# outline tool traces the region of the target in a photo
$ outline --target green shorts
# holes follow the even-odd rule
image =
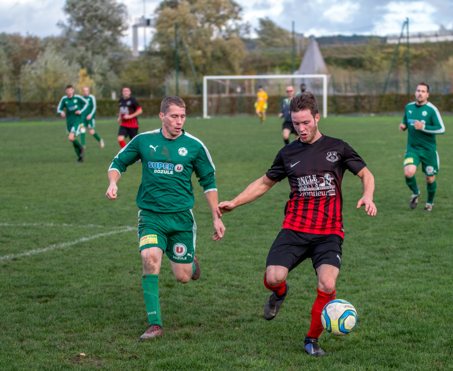
[[[83,119],[84,126],[89,129],[95,129],[95,118],[93,117],[89,120],[85,117]]]
[[[70,120],[72,121],[67,121],[67,135],[70,133],[76,134],[74,135],[77,136],[81,133],[81,129],[83,125],[81,121],[82,120]]]
[[[193,262],[196,244],[196,231],[197,229],[193,214],[191,210],[175,213],[157,213],[146,210],[140,210],[139,215],[138,234],[140,251],[147,248],[155,247],[159,247],[166,253],[170,260],[176,263],[188,264]]]
[[[411,148],[407,148],[404,161],[404,166],[413,165],[418,166],[422,162],[422,170],[426,175],[431,176],[438,174],[439,168],[439,157],[437,151],[417,150]]]

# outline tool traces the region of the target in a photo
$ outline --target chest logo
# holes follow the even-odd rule
[[[186,156],[188,154],[188,150],[184,147],[182,147],[178,149],[178,151],[179,155],[184,156]]]
[[[182,164],[178,164],[174,166],[176,167],[174,168],[176,172],[182,172],[184,168]]]
[[[77,99],[74,99],[74,103],[77,103]]]
[[[427,111],[423,111],[422,114],[423,116],[427,116],[428,112],[427,114]]]
[[[290,164],[291,169],[292,168],[298,164],[299,163],[301,162],[299,161],[293,164]]]
[[[334,163],[338,161],[339,159],[339,157],[336,151],[332,151],[334,152],[327,152],[327,156],[326,159],[330,162]]]
[[[411,115],[412,111],[411,110],[408,111]]]
[[[150,144],[150,148],[154,149],[155,153],[156,151],[156,150],[158,146],[157,144],[155,147],[151,145]]]
[[[127,101],[127,103],[125,104],[130,105],[131,103],[131,101]]]

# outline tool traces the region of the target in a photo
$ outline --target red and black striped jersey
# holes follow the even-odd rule
[[[342,202],[341,185],[345,169],[349,170],[355,175],[367,165],[362,158],[344,141],[324,135],[313,144],[307,144],[297,140],[282,148],[277,155],[272,166],[265,175],[270,179],[276,181],[280,181],[287,177],[291,188],[290,198],[286,205],[283,228],[306,233],[319,234],[337,234],[344,238],[342,210]]]
[[[119,100],[119,106],[120,112],[122,119],[121,126],[132,128],[135,128],[139,126],[138,122],[137,117],[131,118],[133,119],[127,119],[129,120],[124,119],[124,115],[128,114],[132,114],[136,112],[139,108],[141,108],[139,104],[135,98],[133,97],[129,97],[128,99],[124,99],[122,96]]]

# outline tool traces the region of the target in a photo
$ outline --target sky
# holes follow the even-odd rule
[[[272,0],[236,0],[243,8],[242,18],[251,24],[252,37],[256,35],[254,30],[258,25],[258,18],[268,17],[282,27],[290,30],[294,20],[296,32],[309,36],[311,35],[320,36],[342,34],[346,35],[359,34],[370,34],[383,36],[391,34],[399,34],[405,18],[409,16],[411,32],[435,31],[442,25],[448,29],[453,29],[453,0],[408,1],[404,0],[397,1],[379,0]],[[60,30],[56,25],[58,21],[65,21],[65,16],[62,10],[65,0],[14,0],[0,2],[0,32],[30,34],[42,37],[59,34]],[[144,0],[118,0],[127,6],[131,25],[139,17],[144,14]],[[160,0],[146,0],[146,17],[152,17],[154,11]],[[129,31],[123,41],[128,44],[132,45],[132,35]],[[140,45],[142,49],[144,42],[143,29],[140,34]],[[151,38],[152,30],[146,30],[148,43]]]

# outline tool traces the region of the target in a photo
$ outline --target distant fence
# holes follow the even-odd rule
[[[343,114],[355,114],[384,113],[403,112],[406,104],[415,100],[412,96],[397,94],[387,94],[383,95],[329,95],[328,100],[328,115]],[[0,102],[0,118],[11,118],[15,117],[26,118],[45,118],[58,117],[57,112],[58,102],[14,102]],[[208,100],[209,104],[209,115],[213,116],[242,114],[251,115],[255,113],[254,104],[256,100],[255,96],[233,95],[229,96],[210,96]],[[97,99],[96,118],[118,116],[118,100],[104,99]],[[429,101],[435,105],[441,112],[453,112],[453,94],[430,94]],[[139,102],[144,111],[143,115],[149,117],[158,115],[162,98],[138,98]],[[197,96],[183,97],[187,107],[185,112],[190,116],[202,116],[202,96]],[[268,100],[268,114],[278,114],[281,109],[281,97],[271,95]]]

